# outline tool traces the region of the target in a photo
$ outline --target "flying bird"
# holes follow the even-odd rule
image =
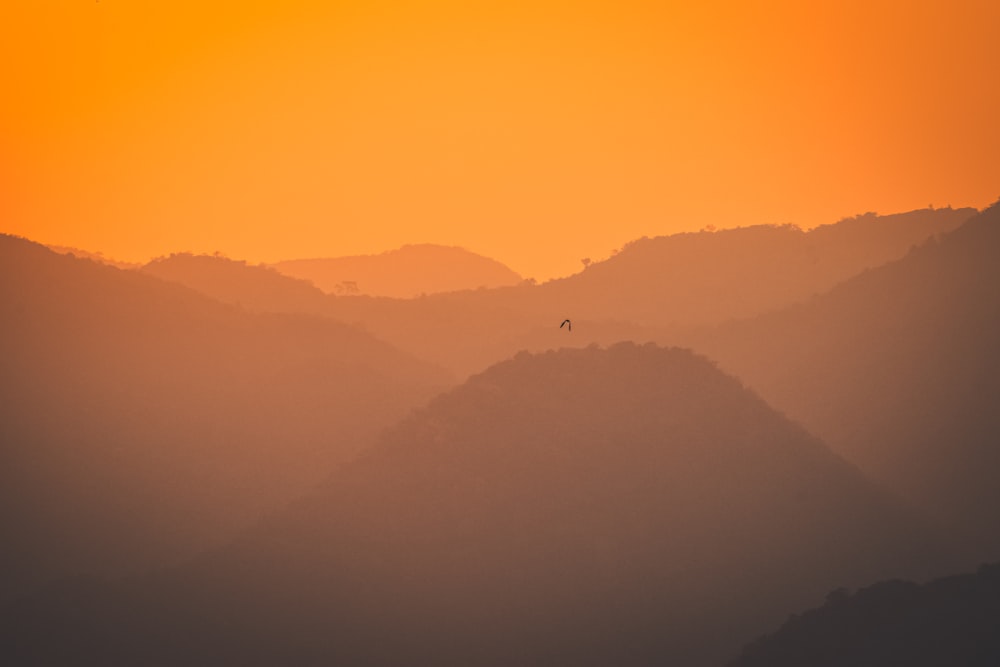
[[[568,331],[572,331],[572,325],[570,319],[565,319],[560,325],[560,330],[564,326],[568,325]]]

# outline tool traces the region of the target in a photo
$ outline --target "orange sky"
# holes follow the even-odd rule
[[[390,2],[151,0],[36,0],[1,3],[0,15],[0,230],[135,261],[174,251],[219,252],[253,261],[377,252],[412,242],[454,243],[496,258],[525,275],[542,279],[579,270],[581,257],[601,258],[632,238],[701,228],[788,222],[809,226],[872,210],[888,213],[928,206],[985,206],[1000,197],[1000,64],[995,38],[1000,6],[995,0],[820,2]]]

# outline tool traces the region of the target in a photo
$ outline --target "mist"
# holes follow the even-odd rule
[[[840,655],[841,664],[863,664],[873,656],[931,655],[891,629],[894,618],[936,639],[938,661],[961,654],[989,665],[997,644],[942,620],[957,613],[970,629],[995,625],[995,562],[1000,561],[996,398],[1000,302],[996,257],[1000,212],[929,208],[892,216],[861,215],[811,230],[761,226],[639,239],[567,278],[539,283],[506,272],[506,285],[474,284],[484,276],[456,266],[447,285],[405,297],[366,293],[342,272],[332,287],[236,258],[178,253],[139,266],[117,265],[9,235],[0,237],[3,456],[1,654],[10,664],[473,664],[768,665],[775,655]],[[887,619],[862,645],[837,640],[835,627],[860,623],[880,603]],[[407,264],[380,266],[406,285]]]

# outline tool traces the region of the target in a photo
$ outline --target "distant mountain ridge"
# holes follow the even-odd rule
[[[904,256],[912,247],[954,229],[977,213],[974,208],[950,209],[921,210],[882,216],[871,213],[805,231],[792,225],[766,225],[670,235],[633,241],[607,260],[591,264],[583,272],[542,285],[550,302],[558,303],[581,319],[613,319],[648,326],[685,326],[711,324],[755,315],[810,298],[859,273]]]
[[[920,246],[902,259],[865,272],[809,302],[682,339],[746,381],[775,406],[824,439],[836,451],[891,488],[967,536],[977,545],[973,563],[1000,558],[1000,487],[995,482],[1000,466],[1000,412],[996,409],[1000,388],[1000,206],[996,203],[949,234]]]
[[[176,253],[165,257],[156,259],[141,267],[141,272],[190,287],[225,303],[234,304],[255,312],[320,314],[326,309],[328,300],[323,292],[308,281],[287,276],[270,267],[262,265],[252,265],[242,261],[211,255],[195,255],[188,253]]]
[[[626,339],[668,341],[677,332],[786,307],[827,290],[862,271],[902,257],[912,247],[957,227],[976,213],[975,209],[934,209],[887,216],[865,215],[806,232],[794,227],[764,226],[669,236],[635,241],[608,260],[595,262],[578,274],[537,285],[522,285],[483,291],[433,295],[409,302],[359,297],[331,301],[328,312],[345,321],[362,323],[369,331],[420,357],[438,362],[462,376],[482,369],[530,344],[535,351],[568,345],[606,344]],[[568,316],[577,325],[571,335],[556,336],[558,324]]]
[[[222,541],[266,512],[297,496],[356,453],[378,431],[451,382],[447,375],[348,325],[324,318],[295,315],[254,315],[213,300],[193,290],[148,276],[56,253],[26,240],[0,235],[0,441],[0,540],[0,596],[13,595],[49,578],[72,572],[108,575],[146,569],[184,558]]]
[[[412,244],[379,254],[327,258],[287,260],[271,264],[275,269],[288,276],[307,280],[326,293],[345,295],[360,294],[400,298],[410,298],[425,294],[515,285],[523,280],[519,275],[498,261],[457,247],[428,244]]]
[[[91,260],[121,269],[134,269],[140,267],[141,263],[119,261],[105,256],[103,252],[91,252],[72,247],[48,244],[46,247],[56,253],[78,257]]]
[[[919,522],[826,448],[702,358],[681,350],[623,344],[609,348],[517,355],[444,394],[391,429],[360,459],[343,467],[309,497],[271,518],[228,547],[174,572],[103,590],[82,582],[18,607],[0,631],[15,660],[57,663],[69,657],[104,664],[175,664],[578,665],[717,664],[750,638],[829,589],[905,573],[918,577],[940,565],[938,548]]]

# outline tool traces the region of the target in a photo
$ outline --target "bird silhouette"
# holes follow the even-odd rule
[[[560,325],[560,329],[564,327],[562,326],[568,325],[568,331],[572,331],[572,325],[570,319],[565,319]]]

